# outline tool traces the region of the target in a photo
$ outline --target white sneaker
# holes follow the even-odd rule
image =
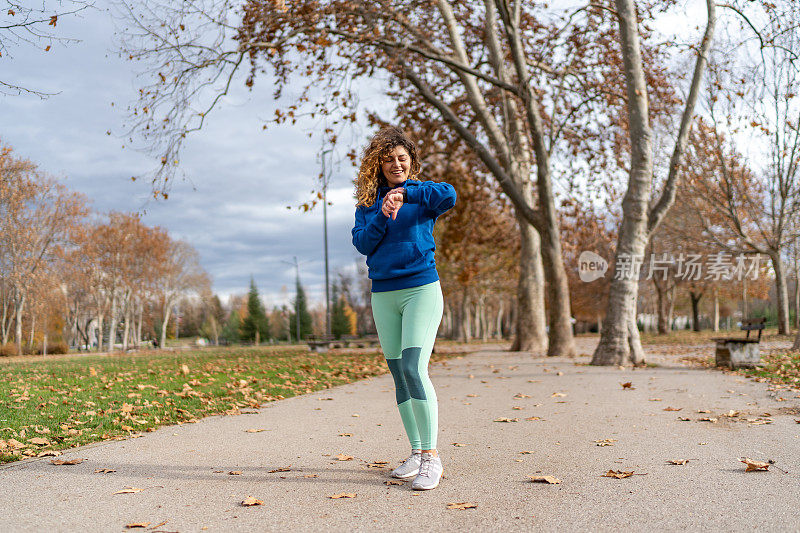
[[[441,460],[439,456],[434,456],[428,452],[421,455],[421,461],[418,474],[412,483],[412,489],[417,490],[429,490],[437,487],[443,473],[443,468]]]
[[[391,477],[402,479],[408,479],[417,475],[419,471],[421,460],[421,450],[412,450],[412,454],[398,467],[391,472]]]

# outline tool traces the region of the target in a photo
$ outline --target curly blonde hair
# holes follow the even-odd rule
[[[383,128],[377,132],[363,152],[361,164],[355,183],[356,206],[371,206],[377,198],[379,186],[388,184],[382,170],[382,161],[397,145],[405,148],[411,159],[409,179],[418,179],[421,167],[416,146],[400,127],[389,126]]]

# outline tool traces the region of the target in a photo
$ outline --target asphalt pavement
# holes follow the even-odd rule
[[[393,483],[388,472],[410,453],[396,407],[391,376],[387,375],[268,404],[235,416],[215,416],[126,439],[67,450],[58,459],[84,459],[79,465],[52,465],[50,456],[0,466],[0,531],[128,531],[126,524],[149,523],[143,531],[527,531],[537,529],[556,531],[799,531],[800,523],[800,393],[716,370],[683,366],[673,348],[650,347],[650,359],[659,365],[638,370],[588,366],[588,357],[550,358],[500,351],[478,352],[430,366],[439,401],[439,447],[445,473],[439,488],[428,492],[411,491],[410,482]],[[740,457],[773,462],[767,471],[748,472]],[[531,482],[531,476],[554,476],[560,483]],[[609,470],[634,474],[621,478],[604,476]],[[583,339],[581,350],[588,355],[593,341]],[[261,501],[262,505],[242,506],[249,496]],[[701,354],[711,346],[692,348]]]

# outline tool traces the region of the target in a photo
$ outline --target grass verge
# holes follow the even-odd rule
[[[32,456],[54,455],[60,450],[99,441],[122,439],[141,431],[153,431],[160,426],[190,422],[214,414],[238,414],[242,408],[256,408],[264,403],[335,386],[388,372],[383,356],[377,352],[313,354],[304,349],[288,349],[284,347],[249,347],[245,348],[217,348],[173,353],[165,352],[103,356],[79,356],[56,360],[16,362],[0,364],[0,464]],[[432,362],[460,355],[455,352],[433,354]]]

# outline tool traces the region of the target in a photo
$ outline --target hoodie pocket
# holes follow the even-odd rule
[[[385,243],[378,247],[372,255],[367,258],[367,265],[370,270],[370,279],[387,279],[410,274],[415,272],[415,268],[422,264],[424,257],[415,242],[393,242]]]

